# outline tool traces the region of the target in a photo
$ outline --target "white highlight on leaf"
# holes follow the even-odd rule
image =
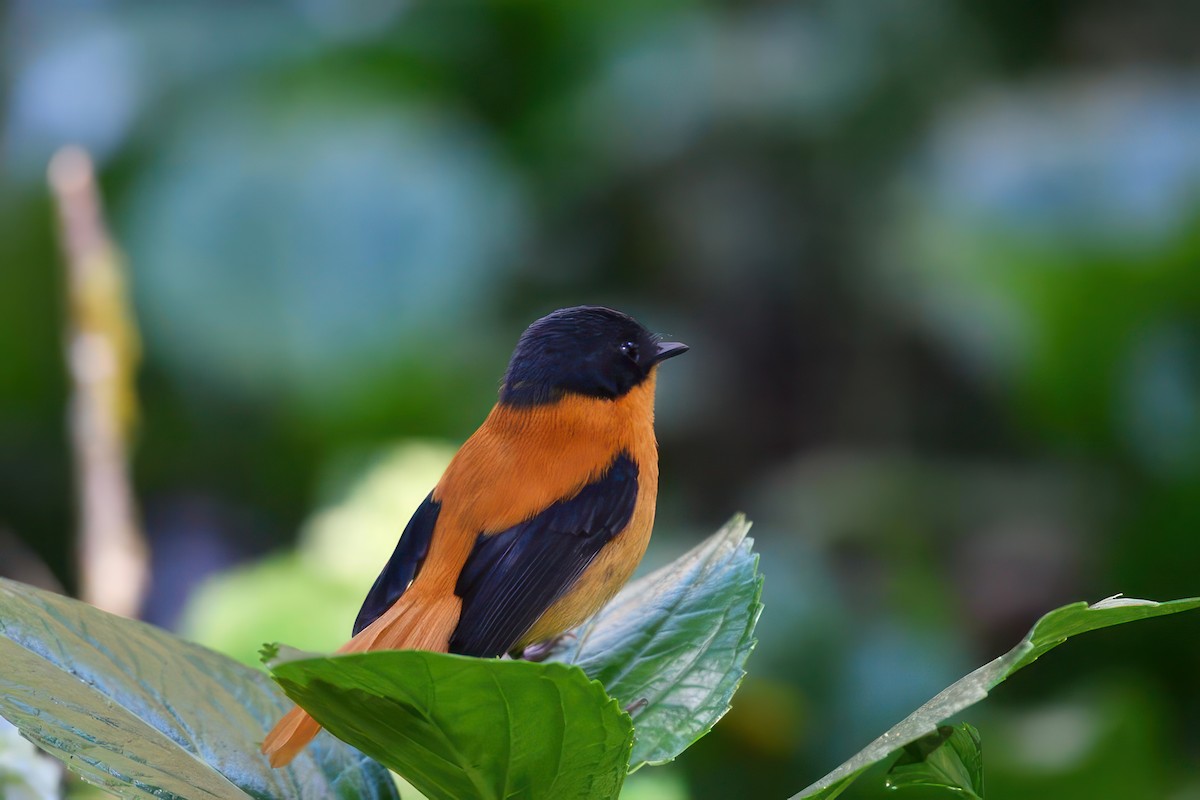
[[[1119,593],[1090,605],[1088,610],[1101,610],[1121,607],[1140,606],[1157,606],[1161,604],[1159,602],[1135,598],[1126,598]]]

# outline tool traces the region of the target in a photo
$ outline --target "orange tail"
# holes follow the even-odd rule
[[[321,730],[319,724],[300,707],[295,707],[278,722],[265,739],[261,751],[268,756],[272,767],[281,767],[289,764]]]
[[[410,589],[391,608],[339,649],[338,654],[391,649],[416,649],[446,652],[461,609],[461,599],[454,595],[435,599],[421,598]],[[272,767],[281,767],[290,763],[321,730],[320,725],[301,708],[297,707],[286,714],[268,734],[260,751],[268,756]]]

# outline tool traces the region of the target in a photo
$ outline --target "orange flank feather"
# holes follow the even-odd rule
[[[460,601],[452,592],[449,597],[423,598],[411,591],[405,593],[388,611],[336,651],[341,654],[391,649],[417,649],[446,652],[451,634],[458,618]],[[320,731],[322,727],[298,705],[285,715],[273,728],[262,743],[262,752],[268,756],[272,767],[281,767],[291,762]]]
[[[303,709],[297,705],[281,718],[267,736],[262,746],[262,752],[268,756],[270,765],[274,768],[286,766],[312,741],[321,730],[320,725]]]
[[[463,607],[455,587],[479,536],[499,533],[532,519],[557,502],[570,499],[605,473],[618,454],[625,453],[637,466],[637,495],[633,513],[627,525],[605,546],[568,589],[545,609],[512,649],[549,639],[580,624],[607,602],[628,579],[643,556],[653,524],[658,480],[657,447],[652,423],[656,367],[650,365],[643,380],[615,399],[568,394],[553,402],[527,406],[499,403],[454,457],[431,496],[441,506],[424,561],[412,583],[388,610],[337,651],[342,654],[385,649],[418,649],[447,652]],[[267,736],[261,748],[276,768],[290,762],[321,729],[304,710],[296,708],[283,717]]]

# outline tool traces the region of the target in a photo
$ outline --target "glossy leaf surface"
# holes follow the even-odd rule
[[[629,718],[596,681],[590,681],[580,670],[560,664],[474,658],[421,651],[381,651],[351,655],[311,658],[293,651],[271,662],[271,671],[284,690],[334,735],[353,744],[403,776],[431,800],[530,798],[601,800],[618,796],[625,776],[633,733]]]
[[[628,585],[598,615],[575,631],[576,636],[556,658],[577,665],[605,686],[608,693],[633,710],[636,737],[629,771],[645,765],[670,762],[709,730],[728,711],[732,697],[745,674],[744,665],[756,642],[752,633],[762,607],[759,601],[762,585],[745,517],[738,514],[715,534],[672,563]]]
[[[265,731],[291,705],[265,674],[148,625],[102,612],[84,603],[8,580],[0,580],[0,714],[25,735],[88,780],[126,798],[219,798],[395,800],[399,797],[385,769],[331,737],[324,737],[286,769],[273,771],[258,750]]]

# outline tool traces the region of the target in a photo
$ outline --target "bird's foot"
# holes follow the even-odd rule
[[[526,647],[520,654],[521,659],[533,662],[542,662],[559,650],[567,640],[576,638],[574,633],[567,632],[541,642],[534,643]]]

